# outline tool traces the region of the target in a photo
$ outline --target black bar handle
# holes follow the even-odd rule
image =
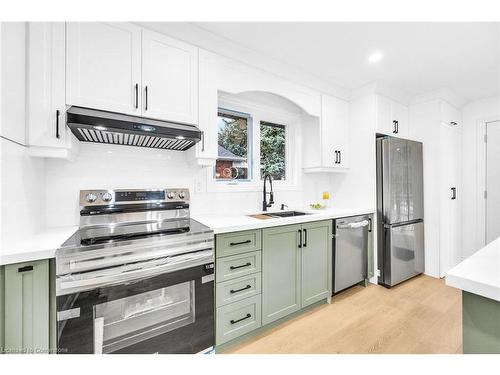
[[[60,111],[58,110],[56,110],[56,138],[58,139],[60,138],[59,129],[59,121]]]
[[[456,187],[452,187],[451,189],[452,191],[452,195],[451,199],[454,200],[456,199]]]
[[[19,273],[24,272],[33,271],[33,266],[31,265],[27,266],[26,266],[18,268],[18,271]]]
[[[372,219],[370,218],[368,218],[369,223],[368,232],[372,232]]]
[[[235,320],[231,320],[230,322],[231,324],[235,324],[242,321],[247,319],[251,317],[251,314],[249,313],[247,313],[245,317]]]
[[[393,120],[393,122],[394,128],[393,133],[396,134],[398,133],[397,124],[397,120]]]
[[[138,83],[136,83],[135,86],[135,108],[138,109],[138,92],[139,86],[138,88]]]
[[[237,266],[230,266],[230,269],[233,270],[245,267],[251,266],[251,262],[247,262],[246,264]]]
[[[341,151],[338,151],[339,156],[339,160],[338,164],[341,164]]]
[[[337,150],[333,151],[335,152],[335,160],[334,164],[337,164],[338,160],[338,157]]]
[[[145,86],[145,111],[149,110],[148,109],[148,86]]]
[[[246,241],[236,242],[232,242],[231,241],[230,246],[233,246],[240,245],[249,243],[253,242],[250,240],[244,240]]]
[[[231,288],[230,293],[232,294],[240,292],[251,288],[251,285],[245,285],[247,286],[239,289],[233,290]]]
[[[304,239],[303,246],[304,248],[307,247],[307,229],[303,229],[304,235]]]
[[[302,234],[302,230],[300,229],[298,230],[299,236],[299,241],[298,248],[302,248],[302,243],[303,239]]]
[[[400,121],[396,120],[396,132],[399,133],[399,122]]]

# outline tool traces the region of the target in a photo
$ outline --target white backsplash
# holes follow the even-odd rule
[[[215,193],[206,191],[206,169],[192,164],[189,160],[190,153],[123,146],[91,144],[82,143],[78,157],[74,162],[55,159],[46,159],[46,218],[48,226],[57,226],[78,224],[79,212],[78,194],[80,189],[96,189],[184,187],[189,188],[191,193],[191,211],[193,215],[206,214],[250,213],[260,211],[262,203],[262,191],[242,192],[225,192]],[[275,203],[274,208],[279,209],[282,202],[291,207],[300,207],[312,202],[320,202],[322,190],[329,190],[335,200],[335,190],[332,182],[335,176],[327,175],[303,175],[302,185],[295,191],[275,191]],[[194,189],[197,182],[202,187],[200,192]]]

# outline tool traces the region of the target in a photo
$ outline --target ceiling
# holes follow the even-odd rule
[[[244,47],[334,84],[350,89],[355,89],[378,80],[402,90],[411,95],[417,95],[444,88],[450,89],[467,101],[500,94],[500,29],[498,23],[312,23],[290,22],[286,23],[272,22],[268,23],[256,22],[249,23],[235,22],[197,22],[196,26]],[[381,61],[370,64],[367,57],[375,51],[380,51],[384,54]]]

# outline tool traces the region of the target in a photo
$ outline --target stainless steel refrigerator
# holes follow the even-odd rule
[[[389,287],[393,286],[417,275],[424,272],[424,239],[423,174],[422,143],[388,136],[377,138],[377,204],[378,226],[378,267],[380,271],[379,283]]]

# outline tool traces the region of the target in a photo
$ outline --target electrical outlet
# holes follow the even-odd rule
[[[195,181],[195,185],[194,187],[195,193],[202,193],[203,187],[203,185],[201,179],[197,178]]]

